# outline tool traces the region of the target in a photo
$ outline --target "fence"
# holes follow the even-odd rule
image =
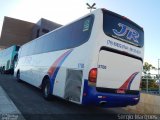
[[[140,88],[141,86],[141,91],[147,93],[160,95],[160,87],[159,83],[158,85],[156,81],[158,80],[159,82],[159,78],[157,74],[151,74],[143,76],[142,77],[141,84]]]

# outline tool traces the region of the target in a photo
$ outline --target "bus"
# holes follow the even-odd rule
[[[53,95],[74,103],[85,105],[108,107],[123,107],[137,104],[140,98],[140,92],[139,88],[140,84],[143,63],[144,47],[144,35],[143,28],[125,17],[105,9],[98,9],[94,11],[64,26],[63,26],[25,44],[19,49],[18,62],[14,74],[18,81],[24,81],[41,89],[43,97],[48,100]]]
[[[14,71],[14,67],[18,57],[18,53],[19,47],[20,46],[14,45],[10,47],[2,50],[0,52],[0,72],[3,73],[12,73],[13,75]]]

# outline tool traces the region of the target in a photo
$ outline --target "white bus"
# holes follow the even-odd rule
[[[0,52],[0,73],[9,73],[13,74],[14,72],[14,68],[15,64],[17,61],[19,47],[20,46],[14,45],[10,47],[2,50]]]
[[[143,64],[144,44],[144,33],[142,28],[130,20],[113,12],[103,9],[97,9],[91,13],[67,25],[61,27],[24,45],[20,48],[18,60],[14,75],[18,80],[22,80],[26,82],[42,89],[44,98],[49,99],[51,95],[57,96],[63,99],[80,104],[87,105],[100,105],[104,107],[124,107],[128,105],[133,105],[137,104],[140,98],[140,93],[139,89]]]

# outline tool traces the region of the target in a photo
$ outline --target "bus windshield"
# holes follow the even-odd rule
[[[105,10],[103,10],[103,29],[105,34],[112,37],[117,39],[134,45],[139,47],[143,47],[144,41],[144,33],[142,28],[133,22],[128,19],[127,19],[124,17],[109,11]]]

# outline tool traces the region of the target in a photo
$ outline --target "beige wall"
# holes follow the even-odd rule
[[[32,29],[35,24],[33,23],[28,22],[12,18],[8,17],[5,17],[3,22],[2,33],[1,31],[0,46],[2,46],[9,47],[13,45],[22,45],[27,42],[31,40],[32,30]]]

